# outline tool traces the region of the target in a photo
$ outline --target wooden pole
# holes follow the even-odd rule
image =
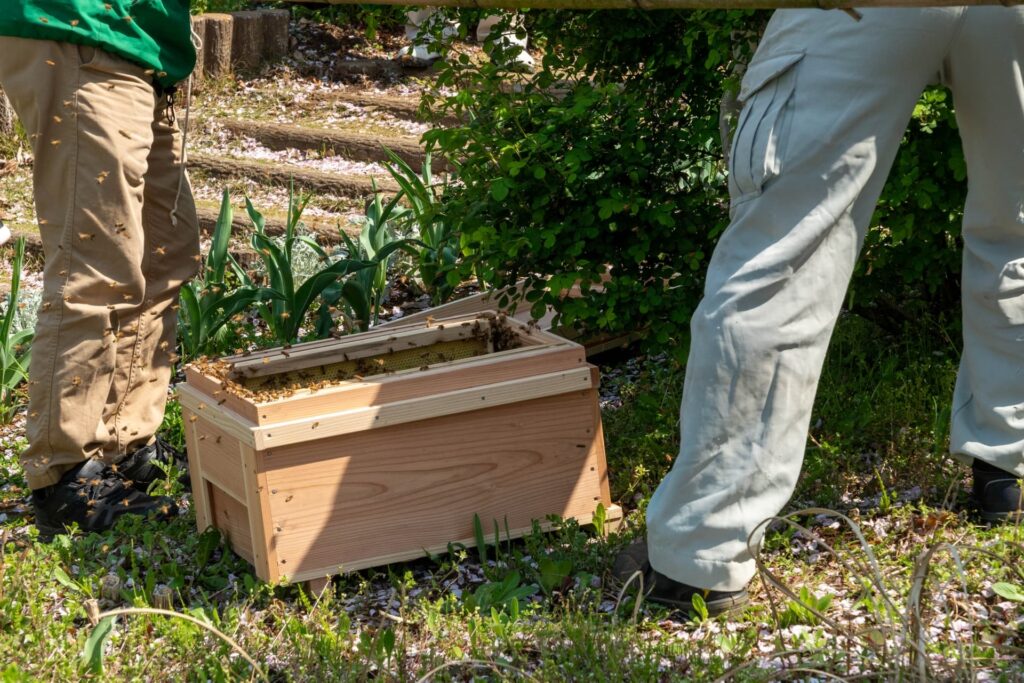
[[[615,9],[667,10],[672,9],[790,9],[801,8],[844,9],[882,7],[923,7],[982,5],[1020,5],[1024,0],[300,0],[304,3],[311,2],[326,4],[366,4],[494,9],[567,9],[582,10]]]

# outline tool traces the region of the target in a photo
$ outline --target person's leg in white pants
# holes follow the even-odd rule
[[[528,37],[523,26],[522,14],[514,14],[508,27],[495,41],[499,48],[507,53],[507,57],[511,57],[509,66],[530,70],[535,66],[535,60],[527,50]],[[479,23],[477,29],[477,41],[483,43],[487,41],[496,25],[504,18],[500,15],[496,14],[483,18]]]
[[[399,59],[417,64],[428,65],[440,59],[440,54],[433,50],[422,35],[424,26],[436,12],[436,8],[427,8],[424,9],[408,11],[405,29],[406,36],[409,43],[400,50],[398,55]],[[451,24],[446,24],[444,31],[446,35],[453,35],[459,28]]]
[[[409,44],[402,48],[398,54],[399,59],[425,65],[431,64],[440,58],[440,54],[430,48],[422,35],[424,27],[437,10],[433,8],[408,11],[405,31]],[[522,16],[515,13],[508,29],[495,39],[495,43],[511,56],[512,66],[528,69],[534,67],[534,59],[526,49],[528,40],[522,29]],[[477,39],[481,44],[487,41],[493,29],[503,18],[498,14],[485,17],[478,24],[476,33]],[[444,37],[451,37],[458,32],[457,24],[447,23],[444,29]]]
[[[861,22],[836,11],[790,10],[776,12],[745,76],[740,99],[744,102],[731,154],[732,225],[723,233],[710,263],[704,299],[692,318],[692,340],[681,409],[681,450],[675,464],[654,495],[648,509],[648,550],[651,567],[669,578],[691,586],[722,591],[742,590],[756,571],[747,538],[762,521],[777,514],[789,500],[800,472],[813,401],[826,349],[877,200],[920,92],[942,70],[951,79],[968,155],[970,192],[965,223],[965,355],[954,408],[953,449],[1024,473],[1024,387],[1019,371],[1024,357],[1024,260],[1023,192],[1024,86],[1021,82],[1024,8],[864,9]]]

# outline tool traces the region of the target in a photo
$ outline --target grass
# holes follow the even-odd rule
[[[0,454],[0,680],[353,680],[570,680],[603,681],[826,680],[831,676],[878,679],[1017,680],[1022,676],[1021,528],[976,526],[945,492],[964,478],[964,469],[943,457],[945,433],[939,420],[955,370],[957,350],[926,322],[897,340],[880,337],[869,324],[851,316],[842,320],[823,377],[807,463],[791,511],[809,502],[846,511],[857,525],[813,510],[769,525],[761,574],[751,586],[754,604],[732,620],[673,615],[614,585],[606,573],[617,549],[641,532],[643,507],[676,451],[675,425],[682,371],[654,358],[640,364],[640,376],[619,386],[624,405],[604,412],[614,496],[632,511],[622,533],[604,537],[568,521],[550,534],[535,533],[515,543],[489,541],[485,551],[456,548],[441,556],[338,578],[319,598],[297,586],[260,583],[215,532],[196,534],[191,510],[165,526],[130,518],[105,535],[70,535],[42,545],[23,515],[24,484],[14,460],[22,443],[19,428],[7,430]],[[194,622],[148,613],[122,615],[113,624],[101,661],[81,659],[97,610],[162,607],[193,617],[234,640],[259,664],[256,671],[223,640]],[[163,430],[171,439],[180,439],[180,415],[170,408]]]

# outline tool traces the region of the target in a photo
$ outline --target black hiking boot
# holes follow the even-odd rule
[[[654,570],[649,561],[646,542],[637,542],[620,552],[613,565],[612,574],[624,584],[639,571],[640,576],[632,580],[634,584],[642,587],[645,598],[690,614],[694,614],[693,595],[701,595],[708,610],[708,616],[715,616],[737,612],[749,603],[749,596],[745,588],[735,591],[722,591],[703,589],[678,582]]]
[[[42,539],[47,541],[57,534],[64,533],[66,526],[76,522],[84,532],[99,532],[109,529],[119,517],[128,514],[144,514],[155,513],[160,519],[169,519],[178,512],[174,501],[169,498],[151,496],[133,487],[131,482],[100,460],[91,459],[67,472],[57,484],[32,491],[31,499],[35,514],[35,522]]]
[[[186,456],[158,436],[153,443],[142,447],[127,456],[112,468],[126,479],[133,482],[134,487],[145,492],[153,482],[165,478],[165,472],[159,465],[167,466],[173,464],[184,472],[179,479],[186,489],[190,489],[190,479]]]
[[[1018,520],[1021,516],[1022,506],[1022,494],[1020,486],[1020,477],[975,458],[972,465],[973,475],[973,485],[972,500],[982,520],[995,523]]]

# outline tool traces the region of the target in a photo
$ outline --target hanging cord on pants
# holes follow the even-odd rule
[[[182,147],[178,183],[174,204],[170,214],[171,225],[177,227],[177,216],[180,198],[184,183],[187,166],[187,137],[188,133],[194,73],[189,75],[186,83],[185,100],[185,118],[181,128],[182,138]],[[192,26],[191,31],[191,41],[197,53],[203,49],[203,42]],[[173,118],[173,98],[170,105]]]

